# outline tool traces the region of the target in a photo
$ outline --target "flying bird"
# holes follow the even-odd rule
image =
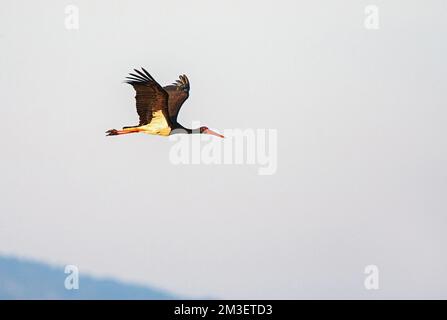
[[[133,86],[136,92],[136,107],[139,118],[139,124],[135,126],[129,126],[125,127],[121,130],[113,129],[106,131],[107,136],[119,135],[139,132],[164,136],[168,136],[176,133],[199,134],[208,134],[224,138],[224,136],[211,130],[205,126],[194,129],[190,129],[183,126],[177,122],[178,114],[183,104],[189,96],[190,84],[186,75],[180,75],[178,80],[171,85],[163,87],[142,67],[142,71],[134,69],[135,73],[130,73],[125,82]]]

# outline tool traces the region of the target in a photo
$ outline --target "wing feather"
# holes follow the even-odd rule
[[[125,82],[132,85],[136,92],[136,107],[139,118],[139,126],[150,124],[154,114],[158,111],[161,111],[166,120],[166,123],[170,124],[169,118],[168,101],[169,96],[166,90],[162,88],[146,70],[142,67],[143,73],[136,69],[133,70],[137,73],[136,74],[130,73]]]
[[[178,80],[175,81],[172,85],[166,86],[162,89],[165,89],[169,96],[168,103],[168,112],[170,119],[173,124],[177,123],[178,114],[184,102],[188,99],[190,87],[189,80],[185,75],[180,75]]]

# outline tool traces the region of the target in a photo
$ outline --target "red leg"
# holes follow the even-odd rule
[[[136,133],[141,131],[140,129],[136,128],[128,128],[121,130],[111,129],[107,131],[106,130],[107,136],[119,135],[132,133]]]

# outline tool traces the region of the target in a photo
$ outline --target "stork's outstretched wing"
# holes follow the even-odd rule
[[[133,86],[136,92],[136,106],[139,117],[139,126],[150,124],[153,118],[158,117],[156,118],[164,117],[167,124],[170,124],[168,108],[168,94],[154,79],[143,67],[141,71],[134,69],[136,74],[130,73],[125,82]]]
[[[168,104],[169,116],[172,123],[177,123],[177,117],[181,107],[185,101],[189,96],[190,85],[188,78],[184,75],[180,75],[177,81],[171,85],[164,87],[169,96]]]

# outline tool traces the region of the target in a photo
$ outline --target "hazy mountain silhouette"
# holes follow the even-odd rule
[[[101,279],[83,275],[81,271],[79,275],[79,290],[67,290],[64,285],[65,280],[67,276],[64,272],[64,267],[55,267],[40,263],[9,257],[0,256],[0,299],[4,300],[7,299],[175,299],[176,297],[161,290],[148,287],[125,283],[110,279]]]

